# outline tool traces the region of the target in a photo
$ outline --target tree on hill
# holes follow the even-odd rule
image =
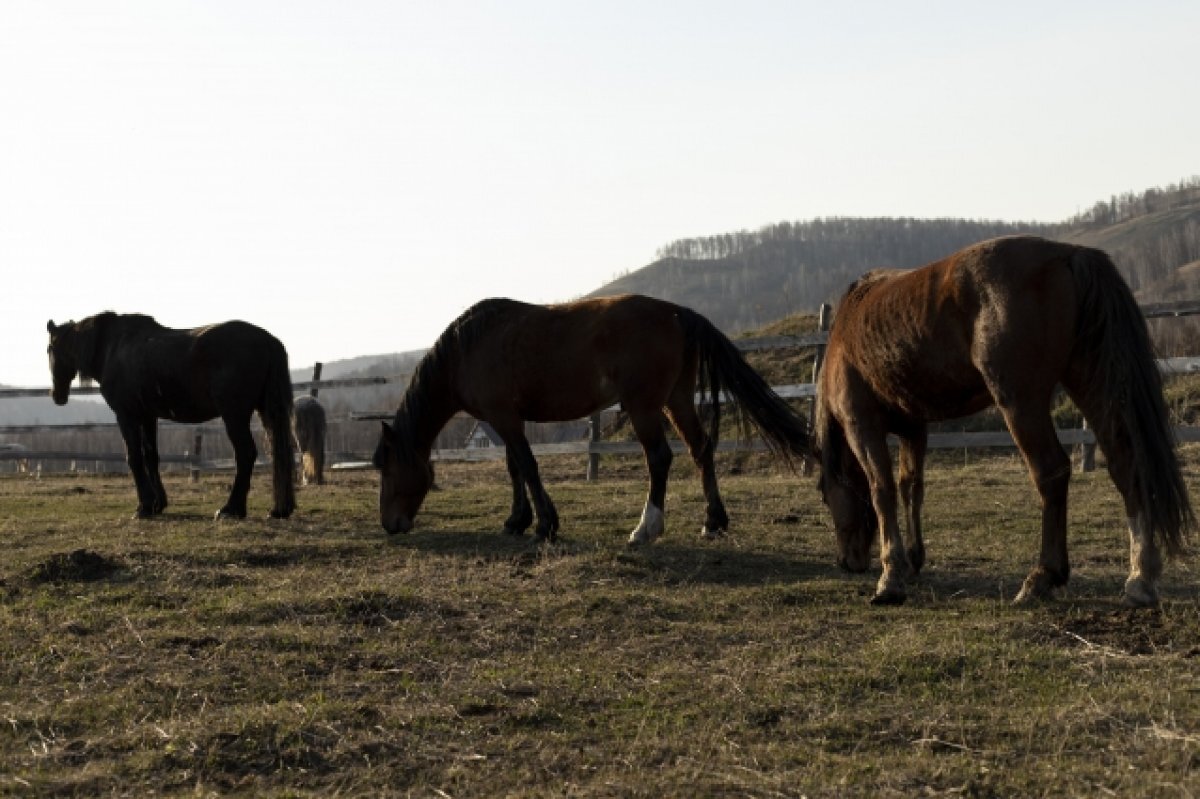
[[[730,333],[753,328],[793,313],[812,311],[824,302],[836,303],[847,285],[866,271],[880,267],[911,268],[927,264],[975,242],[998,236],[1027,233],[1096,246],[1110,253],[1134,290],[1166,281],[1180,266],[1200,259],[1200,176],[1170,186],[1115,196],[1060,224],[953,219],[876,218],[868,219],[837,217],[771,224],[758,229],[674,241],[661,248],[654,264],[622,276],[588,296],[608,296],[621,293],[645,293],[693,307]]]

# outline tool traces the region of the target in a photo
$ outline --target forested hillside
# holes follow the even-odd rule
[[[847,285],[864,272],[877,267],[907,268],[923,265],[980,240],[1002,235],[1029,233],[1100,247],[1110,252],[1135,290],[1146,289],[1156,299],[1169,299],[1175,270],[1200,258],[1200,176],[1166,188],[1114,196],[1071,219],[1054,224],[946,219],[879,218],[875,219],[831,218],[773,224],[759,229],[673,242],[660,249],[658,260],[595,291],[589,297],[630,292],[648,294],[692,306],[730,333],[757,327],[791,313],[813,310],[823,302],[835,303]]]

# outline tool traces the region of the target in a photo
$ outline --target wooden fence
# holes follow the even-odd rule
[[[749,338],[734,341],[743,353],[777,349],[813,348],[816,352],[811,382],[772,387],[784,399],[813,399],[831,317],[830,305],[821,306],[818,331],[804,335]],[[641,454],[640,444],[635,441],[617,442],[600,440],[600,413],[591,416],[588,440],[532,445],[535,455],[587,455],[587,479],[595,479],[599,473],[599,458],[605,455]],[[931,433],[928,445],[930,449],[1014,448],[1015,444],[1007,431]],[[162,455],[159,461],[169,464],[186,464],[193,473],[232,468],[232,460],[207,460],[202,457],[204,433],[224,435],[223,427],[213,424],[196,426],[193,447],[183,455]],[[125,461],[125,453],[97,453],[73,451],[36,451],[0,449],[0,461],[87,461],[96,462]],[[322,364],[316,363],[312,380],[293,383],[293,389],[317,395],[318,390],[393,383],[404,377],[375,377],[320,380]],[[432,458],[443,461],[478,461],[502,459],[506,455],[503,447],[436,449]],[[1200,299],[1178,302],[1141,305],[1145,318],[1166,318],[1200,315]],[[1096,437],[1085,428],[1059,431],[1059,440],[1066,446],[1078,446],[1082,448],[1081,468],[1091,469]],[[111,423],[91,423],[83,424],[0,426],[0,434],[111,429],[117,426]],[[1200,357],[1160,359],[1158,366],[1166,373],[1200,372]],[[765,451],[765,443],[756,440],[721,441],[718,451]],[[0,398],[48,396],[49,388],[0,388]],[[350,414],[349,421],[391,420],[392,412],[372,411]],[[1200,427],[1176,427],[1176,435],[1181,442],[1200,442]],[[332,464],[334,469],[368,468],[370,464],[364,459]],[[99,394],[98,387],[72,387],[72,395]],[[684,452],[683,442],[671,441],[674,452]]]

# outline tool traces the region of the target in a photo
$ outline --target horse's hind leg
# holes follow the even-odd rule
[[[1154,607],[1159,601],[1157,585],[1163,570],[1162,556],[1155,538],[1150,534],[1135,484],[1131,446],[1127,436],[1112,424],[1104,425],[1107,417],[1103,401],[1091,400],[1078,387],[1083,381],[1069,378],[1066,382],[1069,395],[1084,414],[1090,428],[1094,430],[1105,456],[1109,475],[1124,500],[1130,543],[1130,572],[1124,587],[1124,602],[1131,607]]]
[[[314,477],[316,485],[321,486],[325,484],[325,446],[324,437],[321,435],[315,443],[312,454]]]
[[[512,485],[513,497],[511,513],[505,522],[503,532],[512,535],[522,535],[533,524],[533,511],[528,498],[524,481],[517,463],[514,446],[506,446],[506,464]]]
[[[1071,468],[1070,459],[1059,442],[1050,414],[1048,400],[1044,403],[1004,403],[1000,408],[1009,429],[1022,453],[1042,503],[1042,539],[1038,565],[1026,578],[1015,601],[1023,604],[1033,599],[1051,599],[1055,588],[1067,584],[1070,571],[1066,538],[1067,504]]]
[[[1163,564],[1162,557],[1157,544],[1146,523],[1144,514],[1139,513],[1129,516],[1130,552],[1130,573],[1124,585],[1124,603],[1131,607],[1155,607],[1160,603],[1157,585],[1162,573]]]
[[[916,431],[900,438],[899,457],[899,491],[906,513],[906,551],[909,563],[914,574],[919,573],[925,561],[925,550],[921,527],[921,517],[924,495],[924,463],[927,445],[927,428],[923,425]]]
[[[229,518],[244,518],[247,514],[246,502],[253,469],[257,456],[257,450],[249,425],[249,415],[235,418],[227,416],[223,418],[226,430],[235,452],[235,476],[228,500],[216,514],[216,519]]]
[[[668,414],[674,426],[684,440],[691,456],[701,473],[702,486],[707,505],[705,522],[700,534],[712,539],[723,535],[728,529],[729,519],[719,491],[714,462],[714,442],[704,430],[694,404],[692,388],[681,389],[677,387],[668,401]]]
[[[628,539],[628,546],[636,546],[651,543],[665,531],[665,496],[668,474],[674,456],[663,429],[663,415],[657,408],[654,412],[630,410],[630,419],[644,451],[650,478],[650,486],[642,517],[638,525],[631,533]]]

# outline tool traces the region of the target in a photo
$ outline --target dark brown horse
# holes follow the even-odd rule
[[[48,323],[50,367],[53,379],[52,397],[59,406],[67,403],[71,384],[76,375],[98,381],[101,394],[114,412],[123,437],[138,496],[137,518],[159,515],[168,505],[160,476],[156,420],[160,418],[195,424],[220,416],[235,450],[236,474],[228,500],[216,516],[245,518],[246,500],[257,451],[250,428],[250,418],[257,409],[270,442],[274,473],[274,503],[270,515],[285,519],[295,508],[293,477],[294,468],[290,426],[292,394],[286,349],[267,331],[237,320],[189,330],[167,329],[148,316],[104,313],[76,322]]]
[[[302,396],[294,400],[293,428],[297,445],[301,454],[301,477],[304,485],[313,484],[324,485],[325,440],[327,429],[326,413],[323,407],[314,396]]]
[[[1157,604],[1162,548],[1173,554],[1181,550],[1183,534],[1194,522],[1145,322],[1131,293],[1108,257],[1100,251],[1031,237],[1012,237],[983,242],[918,270],[871,272],[850,287],[837,312],[818,389],[817,435],[822,464],[821,490],[835,520],[840,564],[852,572],[868,569],[873,535],[878,529],[883,570],[872,602],[884,604],[905,600],[904,578],[919,571],[925,559],[920,524],[927,422],[964,416],[996,404],[1023,456],[1043,505],[1040,559],[1019,590],[1017,602],[1050,597],[1069,577],[1066,526],[1071,461],[1058,440],[1049,410],[1057,386],[1062,386],[1082,412],[1105,454],[1110,475],[1123,498],[1129,526],[1131,571],[1125,586],[1125,600],[1136,607]],[[897,492],[886,436],[890,432],[899,437],[899,492],[906,509],[907,544],[902,540],[897,517]]]
[[[664,529],[664,499],[672,452],[664,431],[664,409],[700,469],[707,507],[703,533],[716,536],[728,527],[728,518],[718,490],[713,455],[717,440],[722,389],[785,459],[811,452],[807,426],[743,359],[733,344],[706,319],[687,308],[641,296],[624,296],[540,307],[505,299],[490,299],[473,306],[447,328],[417,368],[390,427],[386,422],[373,461],[381,469],[380,522],[389,533],[407,532],[432,482],[431,449],[436,434],[460,410],[491,424],[504,441],[514,500],[503,531],[521,535],[532,523],[536,508],[538,538],[553,539],[559,527],[557,512],[540,479],[537,465],[524,432],[524,421],[559,421],[577,419],[620,401],[643,448],[650,474],[650,488],[641,521],[628,538],[631,545],[652,542]],[[707,432],[695,407],[697,387],[706,394],[710,409]]]

